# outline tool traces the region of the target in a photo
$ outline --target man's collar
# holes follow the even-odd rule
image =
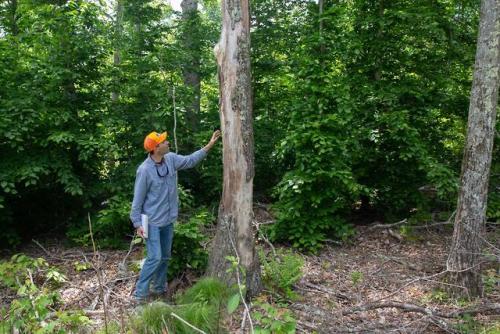
[[[162,164],[165,160],[163,155],[160,162],[157,162],[153,159],[152,154],[148,154],[148,161],[153,164]]]

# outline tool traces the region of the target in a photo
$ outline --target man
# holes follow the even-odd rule
[[[147,215],[149,223],[148,234],[146,238],[147,256],[140,273],[134,296],[137,303],[145,302],[150,293],[150,283],[152,283],[151,292],[158,295],[166,294],[168,264],[171,254],[174,226],[178,213],[178,200],[176,178],[177,171],[194,167],[202,160],[217,141],[220,136],[220,130],[216,130],[213,134],[208,144],[201,149],[187,156],[169,153],[169,145],[166,132],[161,133],[153,132],[147,135],[144,141],[144,147],[149,153],[148,157],[137,169],[132,206],[130,217],[138,235],[144,237],[141,215]]]

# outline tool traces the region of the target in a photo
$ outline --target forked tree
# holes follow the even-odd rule
[[[230,284],[235,282],[236,271],[227,271],[231,266],[231,262],[227,260],[227,255],[239,259],[240,275],[244,273],[247,292],[250,296],[256,294],[261,288],[259,263],[255,251],[252,226],[253,214],[254,145],[253,132],[250,60],[250,29],[249,4],[248,0],[222,0],[222,13],[223,25],[220,39],[214,50],[218,65],[220,116],[223,135],[223,191],[218,214],[218,223],[216,236],[212,246],[209,262],[208,276],[217,277]]]
[[[452,243],[447,263],[452,292],[456,295],[471,297],[482,295],[482,285],[480,271],[480,261],[482,249],[484,245],[484,227],[485,221],[489,179],[495,130],[495,123],[499,84],[500,52],[499,36],[500,32],[499,11],[500,3],[496,0],[482,0],[481,7],[480,22],[473,81],[470,99],[467,134],[462,165],[460,190],[454,224],[454,230]]]

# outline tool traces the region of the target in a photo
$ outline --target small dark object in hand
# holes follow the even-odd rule
[[[220,127],[218,126],[217,126],[213,128],[213,132],[218,131],[220,131]]]

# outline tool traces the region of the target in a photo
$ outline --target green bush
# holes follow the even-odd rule
[[[301,256],[288,250],[278,249],[275,255],[270,253],[267,257],[262,250],[259,250],[259,256],[262,266],[262,275],[263,281],[266,287],[275,293],[279,293],[292,300],[297,298],[296,294],[293,290],[293,286],[302,276],[302,268],[304,264],[304,261]]]
[[[94,240],[99,247],[106,248],[119,249],[127,247],[128,242],[125,236],[133,234],[133,228],[130,222],[129,217],[131,203],[131,199],[116,195],[105,201],[105,207],[95,214],[91,216],[92,230]],[[66,234],[70,240],[80,245],[87,247],[92,246],[92,241],[89,226],[88,217],[84,217],[78,224],[74,224],[69,227]]]
[[[317,251],[328,237],[333,236],[341,239],[345,239],[352,234],[352,227],[342,218],[342,214],[349,205],[347,198],[338,191],[339,184],[347,185],[352,188],[353,193],[357,192],[357,186],[348,175],[340,171],[333,171],[323,176],[316,175],[312,176],[294,172],[287,173],[278,186],[279,200],[274,207],[277,221],[270,229],[270,238],[275,241],[284,240],[290,241],[293,247],[303,250],[313,252]],[[330,185],[325,187],[325,182]],[[313,175],[313,172],[306,172]]]
[[[12,257],[10,261],[1,261],[0,266],[0,284],[15,292],[17,296],[10,304],[8,308],[2,309],[1,313],[8,313],[9,317],[0,323],[0,328],[6,332],[11,332],[15,330],[25,333],[64,333],[68,331],[74,331],[89,324],[90,320],[80,311],[59,310],[60,295],[49,288],[58,286],[67,279],[55,268],[49,266],[45,260],[41,258],[34,259],[22,254],[17,254]]]
[[[278,199],[275,205],[277,223],[273,225],[270,235],[271,239],[291,241],[293,247],[309,251],[317,251],[325,240],[331,237],[346,238],[350,232],[349,226],[344,218],[350,210],[352,205],[366,190],[356,179],[352,169],[352,162],[356,153],[360,149],[358,140],[354,136],[354,129],[347,125],[354,123],[353,106],[349,98],[348,85],[343,83],[341,78],[332,73],[326,73],[318,69],[314,61],[302,70],[300,75],[307,77],[303,94],[310,95],[308,99],[296,102],[289,111],[290,122],[286,137],[281,141],[277,150],[277,156],[288,169],[274,190]],[[331,85],[320,85],[315,80],[327,82]]]
[[[203,232],[204,227],[213,223],[215,218],[209,211],[203,208],[193,212],[186,222],[181,221],[175,225],[175,231],[172,252],[172,258],[169,264],[169,276],[174,277],[187,268],[194,270],[197,273],[202,273],[206,267],[208,259],[208,252],[203,248],[203,244],[207,242],[208,238]]]
[[[290,311],[285,308],[276,307],[268,303],[257,301],[254,305],[252,316],[256,322],[254,334],[294,334],[296,331],[296,321],[293,317]]]

